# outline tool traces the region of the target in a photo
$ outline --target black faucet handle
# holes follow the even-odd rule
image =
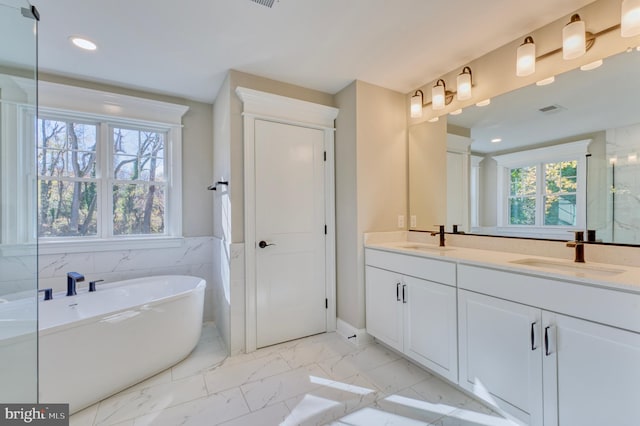
[[[584,241],[584,231],[575,231],[575,240],[576,242],[580,242]]]
[[[96,284],[105,280],[101,279],[100,280],[90,281],[89,284],[89,292],[95,292],[96,290]]]
[[[40,292],[44,293],[44,299],[45,301],[54,299],[53,298],[53,293],[52,288],[45,288],[47,289],[42,289],[37,292],[41,293]]]

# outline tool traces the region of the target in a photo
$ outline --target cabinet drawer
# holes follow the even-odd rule
[[[423,257],[394,253],[372,249],[365,249],[365,264],[367,265],[401,273],[401,274],[454,286],[456,285],[456,267],[455,263],[430,259]]]
[[[505,299],[559,313],[625,329],[636,332],[640,332],[640,294],[621,291],[593,286],[586,284],[527,275],[522,273],[515,273],[468,265],[460,264],[458,268],[458,288],[464,289]]]

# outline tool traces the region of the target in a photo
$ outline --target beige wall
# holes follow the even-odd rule
[[[213,235],[211,193],[205,188],[212,182],[213,128],[211,120],[213,105],[194,101],[115,86],[84,81],[61,76],[43,73],[39,73],[39,80],[98,90],[185,105],[190,108],[183,118],[183,143],[182,150],[183,162],[182,166],[183,174],[183,233],[184,237],[209,236]]]
[[[387,89],[357,80],[336,95],[336,103],[340,110],[337,122],[336,141],[336,184],[338,237],[337,242],[337,258],[338,317],[355,328],[365,328],[364,260],[363,237],[364,232],[397,230],[398,215],[407,215],[407,143],[404,95]]]
[[[436,229],[435,224],[445,224],[447,215],[446,204],[447,172],[446,168],[447,162],[446,152],[447,148],[446,125],[446,120],[440,120],[434,123],[425,122],[409,127],[409,155],[408,166],[411,171],[409,178],[409,209],[410,215],[416,215],[416,226],[411,228],[423,230]]]

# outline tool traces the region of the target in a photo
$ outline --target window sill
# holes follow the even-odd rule
[[[184,242],[184,237],[130,237],[132,238],[112,239],[88,239],[79,241],[63,240],[46,240],[40,239],[38,243],[38,255],[44,255],[71,253],[134,250],[140,250],[181,247]]]

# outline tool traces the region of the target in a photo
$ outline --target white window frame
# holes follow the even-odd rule
[[[39,239],[39,252],[43,254],[154,248],[179,246],[182,241],[182,117],[189,110],[187,106],[134,97],[89,89],[46,82],[39,82],[39,117],[97,123],[98,129],[97,176],[102,195],[97,210],[100,216],[97,237],[49,237]],[[113,181],[113,171],[109,164],[111,160],[113,142],[112,129],[119,126],[126,128],[151,130],[166,133],[165,147],[166,205],[165,233],[160,235],[141,234],[112,236],[112,225],[104,225],[112,220],[111,202],[104,202],[110,192],[108,187]]]
[[[497,189],[498,193],[497,202],[497,228],[507,234],[513,235],[519,233],[530,235],[542,233],[549,238],[564,238],[568,236],[567,231],[584,229],[586,225],[586,157],[589,153],[588,149],[591,139],[587,139],[548,147],[534,149],[496,156],[492,157],[497,163]],[[532,166],[537,166],[537,185],[541,188],[544,187],[544,171],[543,164],[553,163],[577,160],[576,221],[576,226],[544,225],[542,206],[539,199],[540,189],[537,190],[536,211],[536,225],[510,225],[509,218],[510,169]]]

